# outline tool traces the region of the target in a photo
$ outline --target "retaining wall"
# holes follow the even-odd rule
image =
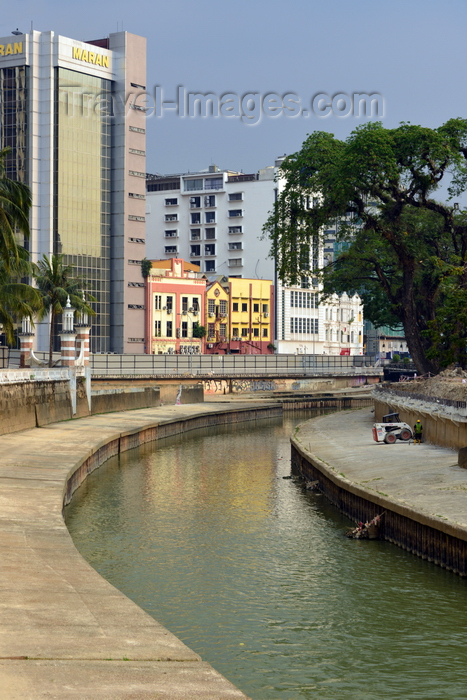
[[[71,400],[68,381],[58,381],[36,381],[5,384],[0,385],[0,434],[6,434],[29,428],[37,427],[72,418]]]
[[[379,383],[382,378],[378,375],[370,375],[359,374],[344,376],[326,376],[302,379],[282,377],[274,378],[210,378],[203,381],[205,394],[220,394],[275,391],[329,391],[337,389],[355,387]]]
[[[414,554],[465,577],[467,573],[467,531],[393,502],[389,499],[369,491],[339,476],[318,458],[302,448],[297,442],[292,439],[292,472],[310,481],[318,481],[318,488],[342,513],[355,522],[367,522],[377,515],[385,513],[381,521],[380,535],[382,539],[389,541]]]
[[[388,392],[384,396],[380,394],[374,397],[375,413],[375,422],[381,422],[384,415],[397,411],[402,421],[413,427],[418,418],[422,421],[423,429],[423,440],[428,443],[458,450],[463,447],[467,446],[467,422],[465,418],[460,416],[451,416],[443,412],[439,405],[433,402],[432,411],[428,402],[412,401],[413,406],[407,406],[405,398],[392,395]]]
[[[202,414],[189,418],[158,423],[121,434],[96,447],[91,454],[78,461],[70,470],[67,477],[63,497],[63,505],[66,506],[70,502],[74,492],[86,478],[88,474],[95,470],[111,457],[122,452],[159,439],[202,428],[268,418],[278,417],[282,416],[282,407],[274,405],[257,408],[246,408],[234,410],[228,409],[211,414]]]

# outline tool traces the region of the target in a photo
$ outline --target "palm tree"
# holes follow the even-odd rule
[[[31,193],[29,188],[23,183],[11,180],[6,174],[5,160],[10,149],[2,149],[0,153],[0,257],[8,273],[12,263],[19,263],[20,257],[20,246],[17,239],[18,231],[28,238],[29,234],[29,212],[31,205]]]
[[[19,247],[17,251],[18,259],[15,263],[13,252],[10,257],[9,266],[0,256],[0,321],[8,344],[14,344],[14,332],[18,321],[26,317],[32,319],[35,314],[40,313],[42,306],[41,298],[37,290],[28,284],[20,281],[31,274],[31,266],[28,259],[28,252],[23,248]]]
[[[56,317],[62,313],[69,297],[72,306],[79,311],[87,313],[91,316],[96,314],[88,302],[96,301],[94,297],[87,293],[87,301],[83,290],[84,282],[78,277],[73,276],[73,265],[65,264],[63,255],[52,255],[49,259],[45,254],[35,267],[34,277],[42,303],[42,310],[39,318],[43,318],[50,312],[49,367],[52,366],[53,338],[54,338]]]

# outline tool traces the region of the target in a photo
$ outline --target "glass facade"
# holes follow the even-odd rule
[[[111,118],[100,113],[99,100],[111,94],[111,81],[62,68],[56,68],[55,107],[54,192],[54,253],[64,255],[64,263],[73,265],[77,275],[85,280],[86,288],[97,300],[93,305],[97,315],[91,319],[91,352],[108,352],[110,332],[110,232],[111,198]]]
[[[27,162],[27,101],[28,97],[27,82],[27,66],[22,66],[0,69],[0,141],[2,148],[11,148],[6,160],[6,175],[12,179],[28,183]]]

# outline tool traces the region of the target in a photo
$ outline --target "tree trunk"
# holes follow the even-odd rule
[[[404,267],[403,276],[402,298],[403,316],[403,325],[407,344],[412,358],[418,371],[421,375],[429,373],[436,374],[439,369],[435,363],[427,358],[422,336],[421,335],[418,321],[413,288],[413,275],[410,264]]]

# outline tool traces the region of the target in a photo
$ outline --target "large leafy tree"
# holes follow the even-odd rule
[[[40,316],[44,317],[50,313],[49,367],[52,365],[53,342],[57,317],[62,313],[69,297],[71,305],[79,312],[85,312],[91,315],[95,315],[95,311],[91,307],[89,302],[95,301],[94,297],[89,294],[85,295],[83,280],[74,275],[74,267],[65,263],[63,255],[53,255],[49,258],[45,254],[35,267],[34,276],[39,294],[42,302],[42,310]]]
[[[308,137],[300,151],[284,160],[280,174],[284,185],[274,209],[263,229],[272,241],[272,253],[277,259],[279,275],[285,282],[295,282],[301,274],[306,274],[300,253],[317,240],[324,230],[339,221],[340,237],[349,241],[349,250],[341,256],[333,270],[336,286],[345,282],[348,291],[356,289],[363,294],[367,307],[376,322],[389,318],[402,323],[412,357],[421,372],[436,371],[450,359],[466,363],[465,351],[466,335],[460,312],[467,296],[467,219],[453,204],[440,202],[433,196],[442,183],[447,185],[449,198],[459,196],[467,187],[467,119],[453,119],[435,130],[405,123],[394,129],[386,129],[379,123],[370,123],[356,129],[345,142],[326,132],[315,132]],[[332,284],[332,275],[327,270],[327,284]]]

